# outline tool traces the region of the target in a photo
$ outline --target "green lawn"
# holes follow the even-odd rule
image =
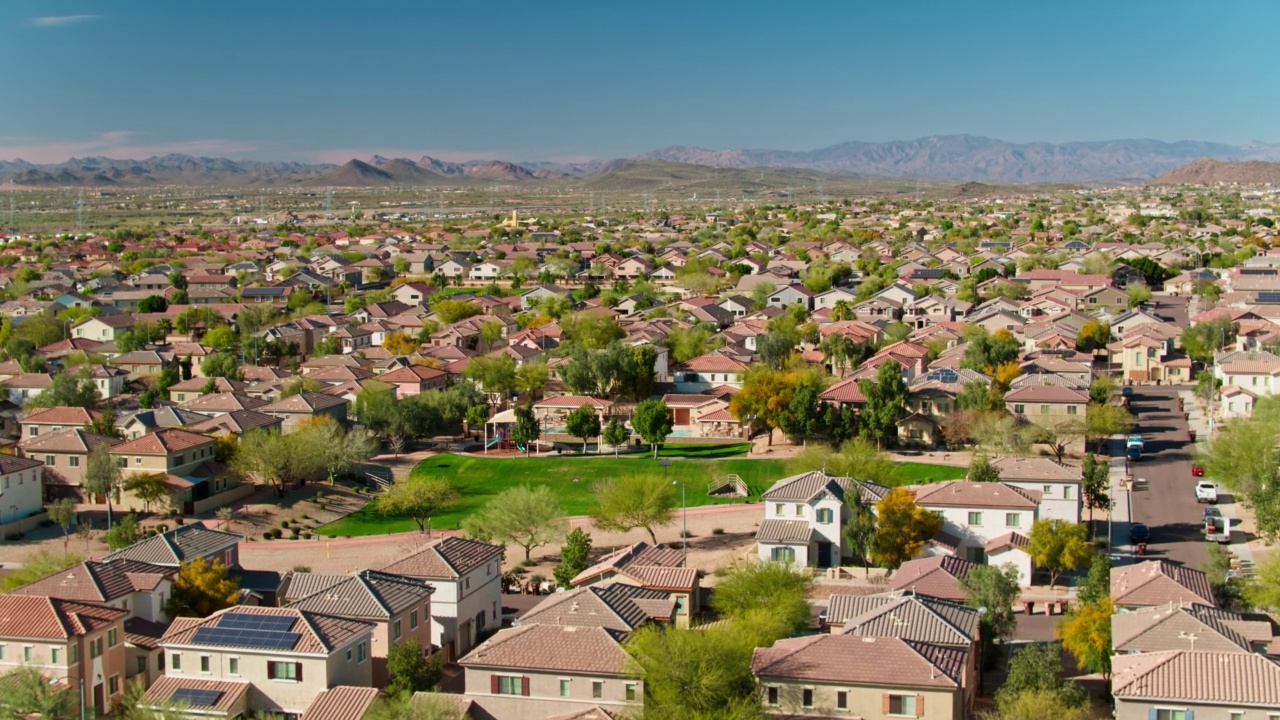
[[[662,475],[664,470],[648,455],[614,457],[486,458],[442,454],[424,459],[413,471],[414,475],[440,475],[452,481],[462,496],[461,504],[453,511],[435,516],[432,526],[437,529],[455,529],[465,517],[481,508],[493,496],[514,484],[550,485],[560,498],[565,514],[588,515],[594,503],[590,488],[593,481],[629,474]],[[774,459],[698,459],[672,458],[672,465],[665,470],[668,478],[685,482],[689,507],[730,502],[707,495],[708,483],[736,473],[746,484],[755,499],[777,480],[785,476],[785,461]],[[342,519],[319,528],[317,532],[327,536],[383,534],[417,529],[410,518],[380,515],[371,502],[360,510]],[[910,481],[938,480],[962,477],[966,469],[911,463],[900,463]],[[725,446],[682,446],[686,449],[711,447],[708,453],[723,452]],[[680,446],[672,446],[670,450],[679,451]]]

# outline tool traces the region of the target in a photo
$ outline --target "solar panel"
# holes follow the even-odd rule
[[[216,626],[222,628],[233,628],[254,630],[289,631],[295,621],[294,616],[267,615],[229,612],[221,616],[217,622]]]
[[[946,384],[953,384],[958,382],[958,376],[954,369],[948,368],[942,368],[930,372],[928,376],[929,380]]]
[[[185,703],[190,706],[196,706],[211,707],[216,705],[223,693],[222,691],[187,688],[180,688],[175,690],[170,698],[171,702],[178,703]]]
[[[283,650],[292,648],[300,637],[300,633],[221,627],[201,627],[196,630],[194,640],[198,643]]]
[[[1257,293],[1256,301],[1263,303],[1280,303],[1280,292],[1268,291],[1266,292],[1261,292]]]

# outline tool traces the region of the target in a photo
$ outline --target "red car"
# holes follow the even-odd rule
[[[1191,474],[1196,477],[1200,477],[1204,476],[1204,469],[1197,465],[1192,465],[1191,470]]]

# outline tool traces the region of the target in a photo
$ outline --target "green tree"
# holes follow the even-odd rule
[[[528,361],[522,364],[515,370],[514,387],[519,393],[535,393],[545,386],[551,376],[551,371],[545,362]]]
[[[75,716],[78,705],[77,698],[67,683],[50,683],[35,666],[20,666],[0,674],[0,717],[11,718],[70,718]]]
[[[50,520],[61,528],[64,534],[64,554],[68,551],[70,529],[74,526],[76,518],[76,504],[74,499],[65,497],[50,502],[46,508]]]
[[[166,612],[172,617],[186,617],[205,618],[217,611],[236,606],[239,600],[239,578],[229,573],[228,569],[221,561],[216,559],[210,562],[201,556],[193,560],[182,562],[171,589],[171,594],[165,606]]]
[[[429,521],[437,513],[447,511],[457,506],[461,499],[460,495],[450,482],[443,477],[412,475],[406,480],[398,481],[384,488],[376,501],[376,508],[382,515],[399,516],[407,516],[414,520],[421,532],[425,532]]]
[[[541,435],[541,423],[535,414],[532,407],[532,398],[527,404],[518,406],[514,409],[516,420],[515,427],[512,432],[512,440],[523,445],[527,456],[531,454],[533,443],[537,442]]]
[[[120,468],[110,453],[110,446],[106,443],[100,443],[92,448],[88,457],[84,478],[84,486],[86,491],[93,495],[100,495],[106,498],[108,525],[108,530],[112,525],[112,506],[113,500],[120,486],[122,474]]]
[[[1234,342],[1239,331],[1239,323],[1233,323],[1228,316],[1220,316],[1211,320],[1194,324],[1184,329],[1181,336],[1182,344],[1188,356],[1197,361],[1206,364],[1212,361],[1214,352],[1230,345]]]
[[[560,562],[553,570],[553,576],[559,586],[566,589],[570,588],[572,579],[590,567],[590,555],[592,551],[592,543],[591,536],[580,528],[575,528],[568,534],[560,552]]]
[[[28,406],[37,408],[52,407],[80,407],[92,410],[98,406],[101,397],[94,381],[86,372],[79,371],[75,373],[63,372],[53,376],[49,385],[28,402]]]
[[[618,448],[627,443],[629,433],[624,425],[617,417],[610,419],[609,423],[603,428],[602,439],[604,443],[613,446],[616,458],[618,455]]]
[[[1084,352],[1091,352],[1100,348],[1105,348],[1110,341],[1111,329],[1109,323],[1091,319],[1083,322],[1076,339],[1077,349]]]
[[[820,403],[819,398],[820,389],[809,385],[804,385],[794,389],[791,400],[786,409],[779,415],[779,428],[794,442],[798,441],[806,445],[809,439],[817,434],[821,426],[822,416],[818,411]]]
[[[874,556],[877,563],[886,569],[895,570],[904,562],[915,556],[928,540],[942,528],[942,519],[931,512],[916,505],[912,496],[904,488],[893,488],[877,505],[878,522]]]
[[[67,553],[58,554],[42,549],[24,558],[21,567],[11,572],[4,577],[1,589],[6,592],[67,569],[83,562],[84,558],[78,555]],[[89,523],[81,523],[81,529]]]
[[[1016,361],[1021,353],[1022,347],[1012,333],[1003,329],[990,334],[981,328],[976,326],[966,334],[965,350],[960,363],[960,367],[979,371],[989,375],[994,375],[994,369],[1004,363]]]
[[[440,660],[441,656],[429,657],[417,638],[409,638],[391,645],[387,652],[387,671],[389,678],[384,688],[387,694],[394,695],[430,691],[437,687],[443,675]]]
[[[964,384],[957,396],[957,410],[986,411],[992,409],[991,395],[989,389],[989,384],[979,380],[975,380]]]
[[[573,314],[561,319],[560,325],[568,342],[586,349],[603,349],[614,341],[624,338],[626,333],[612,316],[582,312]]]
[[[583,443],[582,453],[586,454],[589,439],[600,435],[601,429],[600,418],[596,414],[593,406],[587,402],[565,416],[566,430],[567,434],[582,439]]]
[[[633,429],[652,447],[656,459],[659,449],[673,429],[673,421],[666,405],[660,400],[649,399],[641,402],[635,406],[631,422]]]
[[[1244,591],[1244,597],[1248,604],[1258,609],[1273,613],[1280,612],[1280,553],[1272,553],[1255,566],[1255,576],[1247,582]]]
[[[1089,523],[1093,524],[1093,514],[1095,509],[1110,509],[1110,468],[1109,463],[1099,462],[1096,455],[1088,452],[1083,459],[1082,468],[1081,493],[1084,504],[1089,512]]]
[[[807,594],[812,585],[812,575],[808,569],[794,567],[789,564],[750,560],[737,562],[718,572],[717,581],[711,595],[710,604],[721,617],[740,620],[749,620],[764,612],[771,614],[789,633],[798,633],[808,628],[811,620],[811,611],[807,599]]]
[[[878,530],[876,517],[872,507],[864,503],[860,491],[854,487],[847,495],[846,500],[850,506],[851,514],[842,529],[842,535],[856,559],[864,566],[864,575],[869,577],[870,559],[875,553]]]
[[[484,392],[492,397],[492,401],[495,406],[499,405],[504,397],[515,387],[516,373],[516,364],[514,358],[506,354],[502,354],[494,357],[476,357],[471,360],[464,372],[465,376],[470,380],[479,384]]]
[[[1108,374],[1099,374],[1093,380],[1088,389],[1090,397],[1090,402],[1098,404],[1106,404],[1111,403],[1119,391],[1113,378]]]
[[[886,442],[891,443],[897,438],[897,422],[905,412],[905,403],[909,395],[909,390],[902,376],[902,367],[895,361],[890,360],[883,362],[878,368],[875,382],[867,379],[858,381],[858,386],[867,401],[860,418],[860,432],[862,436],[882,447]]]
[[[1280,431],[1280,397],[1262,396],[1255,402],[1253,416],[1247,419],[1234,419],[1224,423],[1199,456],[1199,461],[1208,476],[1215,478],[1252,506],[1259,535],[1269,540],[1280,537],[1280,461],[1280,448],[1276,447],[1275,439]]]
[[[1150,289],[1144,286],[1138,285],[1127,288],[1128,304],[1128,308],[1136,308],[1148,302],[1152,299],[1152,293]]]
[[[1085,565],[1093,558],[1094,552],[1088,538],[1088,529],[1084,524],[1068,522],[1062,519],[1046,519],[1035,520],[1031,529],[1027,551],[1033,562],[1039,567],[1049,570],[1052,588],[1062,572],[1073,571]]]
[[[167,500],[171,497],[171,493],[166,473],[160,472],[134,474],[124,481],[123,488],[144,503],[144,511],[149,513],[151,504]]]
[[[991,463],[988,457],[982,453],[977,453],[974,457],[968,468],[967,479],[972,482],[982,482],[987,483],[1000,482],[1001,477],[999,471]]]
[[[600,480],[591,487],[597,503],[591,514],[595,525],[605,531],[627,532],[633,529],[642,528],[649,533],[652,544],[657,545],[655,529],[673,523],[677,498],[673,485],[657,474],[633,474],[620,476],[612,480]]]
[[[452,696],[438,693],[426,694],[413,694],[401,692],[394,694],[383,694],[374,701],[362,720],[466,720],[472,716],[463,710],[457,702],[453,701]]]
[[[138,541],[141,536],[136,517],[133,513],[129,513],[123,518],[106,531],[104,538],[109,550],[116,551],[129,547]]]
[[[224,352],[229,351],[239,346],[239,338],[231,327],[223,325],[212,328],[207,331],[202,339],[202,344],[209,346],[218,351]]]
[[[303,431],[285,434],[274,430],[256,429],[243,434],[232,463],[232,469],[259,484],[274,488],[278,497],[283,497],[288,486],[314,477],[324,470],[322,452],[313,444],[314,436]]]
[[[506,489],[495,496],[478,512],[469,516],[462,525],[470,536],[486,542],[497,541],[504,545],[515,544],[523,549],[526,562],[530,560],[532,550],[565,537],[567,528],[563,510],[556,495],[548,485],[533,486],[523,485]]]
[[[240,369],[238,359],[233,355],[227,352],[215,352],[206,356],[201,362],[200,366],[203,375],[208,378],[216,378],[241,379],[243,376]]]
[[[1127,433],[1134,425],[1133,417],[1126,408],[1109,403],[1103,404],[1091,403],[1087,406],[1086,417],[1086,438],[1102,444],[1108,437]]]
[[[483,428],[486,424],[489,418],[489,409],[487,405],[476,405],[471,407],[466,411],[465,418],[466,425],[469,430],[473,432],[478,428]]]
[[[1078,683],[1064,681],[1061,677],[1063,665],[1062,650],[1057,643],[1028,643],[1015,652],[1009,660],[1007,677],[996,694],[997,707],[1001,708],[1001,718],[1005,717],[1004,709],[1016,706],[1020,702],[1019,697],[1028,692],[1045,692],[1058,697],[1066,707],[1073,708],[1084,706],[1088,701],[1088,695]]]
[[[341,346],[337,338],[334,334],[330,333],[323,336],[320,341],[315,344],[312,353],[313,357],[322,357],[332,355],[336,355],[341,353]]]
[[[1097,553],[1090,562],[1087,575],[1077,586],[1077,602],[1081,604],[1091,604],[1110,596],[1110,572],[1112,565],[1109,555],[1105,553]]]
[[[1017,569],[1009,562],[1000,568],[990,565],[978,565],[972,568],[967,576],[960,581],[966,595],[966,606],[985,609],[980,620],[982,636],[993,641],[1008,642],[1017,627],[1013,607],[1021,593]]]
[[[168,303],[164,297],[159,295],[151,295],[138,302],[137,313],[161,313],[168,309]]]

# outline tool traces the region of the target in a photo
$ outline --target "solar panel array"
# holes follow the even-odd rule
[[[937,382],[948,384],[953,384],[958,382],[958,376],[954,369],[948,368],[941,368],[930,372],[927,377],[927,380]]]
[[[300,637],[300,633],[263,630],[255,630],[226,627],[201,627],[196,630],[194,639],[197,643],[281,650],[292,649]]]
[[[170,701],[174,703],[185,703],[190,706],[212,707],[216,705],[223,694],[223,691],[187,688],[179,688],[173,692]]]
[[[220,628],[231,628],[249,630],[261,630],[281,632],[289,631],[295,621],[295,617],[286,615],[269,615],[245,613],[227,612],[218,619],[216,626]]]
[[[1268,291],[1258,292],[1256,298],[1256,302],[1263,303],[1280,303],[1280,292]]]

